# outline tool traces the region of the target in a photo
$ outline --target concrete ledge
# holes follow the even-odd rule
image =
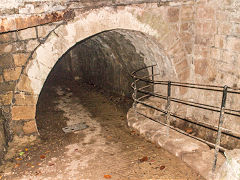
[[[214,179],[212,173],[212,168],[214,157],[214,149],[210,149],[209,146],[201,142],[191,138],[169,128],[169,137],[167,137],[166,132],[166,127],[160,124],[150,120],[138,114],[136,114],[134,109],[131,107],[127,114],[128,126],[132,128],[138,132],[138,133],[146,138],[150,141],[154,143],[168,151],[178,157],[186,163],[200,174],[207,179]],[[219,152],[218,157],[216,173],[219,169],[224,162],[226,158],[221,154]],[[144,108],[138,105],[137,108],[141,109]]]

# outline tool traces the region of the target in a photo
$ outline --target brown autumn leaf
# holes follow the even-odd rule
[[[15,168],[17,168],[21,165],[19,164],[17,164],[16,163]]]
[[[40,157],[41,159],[45,159],[47,157],[45,155],[41,155]]]
[[[144,158],[139,159],[140,162],[148,161],[148,157],[146,156],[142,157]]]
[[[160,170],[161,170],[165,169],[165,166],[160,166]]]
[[[25,164],[29,167],[33,166],[29,163]]]
[[[111,179],[111,175],[104,175],[104,178],[109,179]]]
[[[49,163],[48,166],[52,166],[56,164],[53,163]]]
[[[186,128],[185,131],[190,134],[191,133],[193,132],[193,129],[191,128]]]

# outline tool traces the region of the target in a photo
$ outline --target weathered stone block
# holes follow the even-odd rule
[[[170,22],[177,22],[179,19],[179,8],[175,7],[170,7],[168,10],[167,15],[169,23]]]
[[[21,94],[15,94],[15,105],[36,105],[37,101],[37,96],[31,95],[27,95],[23,93],[19,93]]]
[[[19,81],[17,86],[18,90],[26,92],[33,92],[32,88],[31,87],[31,82],[29,78],[25,75],[23,74],[20,79],[20,81]]]
[[[7,43],[3,44],[0,44],[0,54],[3,54],[8,53],[12,51],[13,47],[11,44],[5,44]]]
[[[0,34],[0,42],[4,42],[2,43],[15,41],[17,40],[16,35],[16,33],[14,32],[9,32],[11,33]]]
[[[0,67],[5,68],[9,68],[14,67],[14,65],[12,57],[10,54],[8,54],[0,56]]]
[[[0,83],[0,88],[1,92],[13,91],[15,89],[16,83],[15,81],[9,81],[11,82],[6,82]]]
[[[183,6],[181,9],[181,21],[189,21],[193,20],[194,16],[194,10],[192,6]]]
[[[13,96],[13,92],[11,91],[9,92],[8,92],[4,94],[0,94],[0,104],[3,105],[10,105],[12,101]]]
[[[3,75],[6,82],[7,81],[13,81],[18,80],[21,73],[22,67],[15,67],[17,68],[9,69],[4,69]]]
[[[179,73],[181,72],[188,67],[188,63],[186,58],[184,59],[179,63],[175,65],[176,72]]]
[[[37,130],[37,129],[35,120],[31,120],[33,121],[25,122],[23,128],[23,132],[26,134],[31,134],[38,131]]]
[[[231,23],[221,23],[223,24],[219,24],[218,27],[218,34],[223,34],[224,35],[225,34],[226,35],[231,33],[232,27],[233,27]]]
[[[13,54],[14,64],[17,66],[21,66],[25,65],[26,62],[29,56],[29,53],[19,53],[17,54]]]
[[[203,24],[203,34],[216,34],[217,32],[217,28],[215,22],[206,22],[204,23]]]
[[[179,80],[184,82],[185,80],[185,82],[189,79],[190,75],[190,69],[188,68],[186,69],[180,73],[178,75]]]
[[[13,106],[12,109],[12,120],[22,120],[35,119],[36,107],[37,106]]]
[[[180,30],[183,31],[190,31],[191,33],[192,29],[192,23],[186,22],[184,23],[182,23],[180,27]]]
[[[188,32],[183,32],[182,34],[181,32],[181,36],[180,34],[182,42],[187,43],[192,41],[193,40],[193,36],[192,33]]]
[[[18,33],[18,37],[20,40],[35,39],[36,37],[36,30],[34,26],[33,28],[29,28],[19,31],[18,31],[17,35]]]
[[[46,25],[42,26],[39,26],[37,27],[38,35],[39,38],[45,38],[55,27],[55,25]]]
[[[29,52],[33,51],[40,43],[39,42],[36,38],[35,40],[29,40],[26,46],[26,50]]]
[[[196,59],[194,63],[195,67],[195,73],[201,75],[202,76],[206,73],[208,65],[207,60],[205,59],[198,59],[197,61]]]
[[[240,38],[234,37],[228,37],[227,42],[227,49],[231,51],[234,51],[240,53]]]
[[[220,49],[215,48],[211,48],[211,56],[212,58],[220,60],[220,57],[221,53]]]
[[[222,49],[226,47],[226,36],[224,35],[215,35],[215,47],[220,48]]]
[[[196,34],[195,39],[195,44],[207,46],[212,46],[214,43],[214,37],[211,35],[206,35]]]

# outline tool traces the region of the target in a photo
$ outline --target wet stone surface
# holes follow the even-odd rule
[[[13,159],[6,161],[0,170],[0,179],[99,179],[197,179],[204,179],[183,162],[166,151],[148,142],[127,127],[126,118],[126,113],[131,103],[129,100],[106,95],[92,86],[83,83],[79,84],[72,82],[56,84],[46,83],[41,95],[37,110],[37,122],[41,138],[41,142],[24,148],[17,153]],[[70,133],[64,133],[62,130],[63,127],[85,122],[88,128]]]

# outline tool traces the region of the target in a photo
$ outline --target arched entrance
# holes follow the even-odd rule
[[[157,33],[148,25],[136,19],[136,16],[128,12],[119,10],[113,14],[108,8],[104,8],[93,11],[89,14],[86,13],[84,16],[80,16],[72,22],[60,25],[50,33],[44,43],[38,46],[30,57],[26,67],[23,71],[17,84],[14,97],[16,100],[12,108],[12,120],[14,121],[23,122],[23,132],[18,132],[14,134],[31,134],[37,132],[36,124],[35,120],[36,104],[39,94],[49,73],[61,56],[78,42],[101,32],[113,29],[129,29],[141,32],[154,39],[158,38]],[[162,68],[162,74],[167,74],[163,71],[167,69],[171,74],[175,74],[175,69],[172,62],[165,54],[164,50],[160,48],[157,40],[153,40],[150,44],[156,48],[153,58],[162,57],[156,61],[158,67]],[[147,41],[142,44],[143,48],[147,48],[149,42]],[[141,9],[137,8],[138,13],[141,13]],[[176,42],[172,43],[176,45],[178,41],[176,37]]]

